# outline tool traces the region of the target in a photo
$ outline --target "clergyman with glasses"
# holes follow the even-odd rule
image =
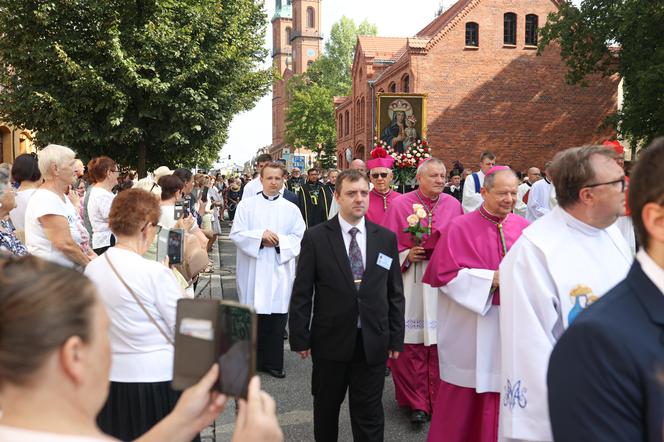
[[[501,425],[505,437],[531,440],[552,441],[547,402],[546,372],[551,351],[565,329],[590,305],[626,277],[633,260],[633,256],[623,236],[615,225],[616,220],[625,212],[625,177],[623,169],[616,163],[616,153],[602,146],[585,146],[558,152],[548,169],[556,191],[558,206],[523,231],[522,236],[505,257],[499,268],[501,299],[500,327],[502,371],[500,381],[503,394],[501,400]]]

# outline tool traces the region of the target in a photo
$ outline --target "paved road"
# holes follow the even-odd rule
[[[294,353],[290,351],[287,341],[284,341],[286,379],[276,379],[261,373],[262,388],[273,396],[277,402],[278,416],[286,441],[313,441],[313,422],[312,397],[310,392],[311,364],[310,360],[302,360]],[[229,227],[224,225],[224,234],[217,243],[219,247],[214,249],[213,258],[217,264],[221,261],[221,266],[217,266],[214,273],[199,284],[197,296],[238,300],[235,285],[235,248],[228,238]],[[428,427],[413,428],[408,420],[408,414],[398,407],[394,399],[394,388],[392,377],[386,378],[383,400],[385,415],[385,442],[407,441],[412,442],[425,441]],[[226,410],[217,420],[216,425],[203,432],[202,442],[215,442],[230,441],[233,432],[234,404],[229,404]],[[342,406],[339,424],[339,442],[353,441],[347,404],[347,399]]]

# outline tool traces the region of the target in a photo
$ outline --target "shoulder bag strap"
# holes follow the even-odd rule
[[[145,307],[142,302],[135,293],[126,283],[120,275],[108,257],[108,253],[104,253],[104,256],[110,267],[113,272],[123,285],[126,289],[132,296],[149,319],[157,328],[166,340],[172,345],[174,345],[173,340],[165,332]]]

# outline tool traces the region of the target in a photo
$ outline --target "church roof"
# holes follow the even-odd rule
[[[474,0],[459,0],[424,28],[415,35],[418,37],[432,37],[434,36],[443,29],[464,9]]]
[[[395,55],[403,48],[407,45],[408,39],[400,37],[389,37],[367,36],[358,36],[358,44],[362,49],[363,53],[368,57],[387,61],[394,60]]]

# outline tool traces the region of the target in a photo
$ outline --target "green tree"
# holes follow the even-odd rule
[[[378,28],[365,20],[358,26],[350,19],[344,16],[331,27],[330,38],[326,43],[324,54],[309,67],[306,73],[294,76],[288,81],[289,103],[286,121],[286,141],[293,146],[306,146],[316,150],[323,167],[328,168],[336,165],[336,130],[333,97],[350,95],[352,86],[351,67],[358,35],[376,35]]]
[[[664,5],[661,1],[643,0],[584,0],[579,7],[565,0],[557,12],[549,15],[547,25],[541,30],[540,51],[553,42],[560,44],[561,56],[568,66],[567,81],[573,84],[584,84],[589,75],[596,74],[607,76],[617,73],[623,78],[624,101],[622,110],[610,119],[622,135],[634,141],[648,142],[656,136],[664,134],[664,30]]]
[[[252,0],[231,0],[220,2],[205,0],[0,0],[0,55],[1,119],[36,131],[38,143],[56,142],[74,147],[83,158],[104,153],[124,164],[138,166],[140,172],[157,165],[188,166],[213,162],[226,139],[229,124],[234,114],[251,108],[269,88],[271,70],[259,68],[267,53],[263,46],[267,20],[260,1]]]

